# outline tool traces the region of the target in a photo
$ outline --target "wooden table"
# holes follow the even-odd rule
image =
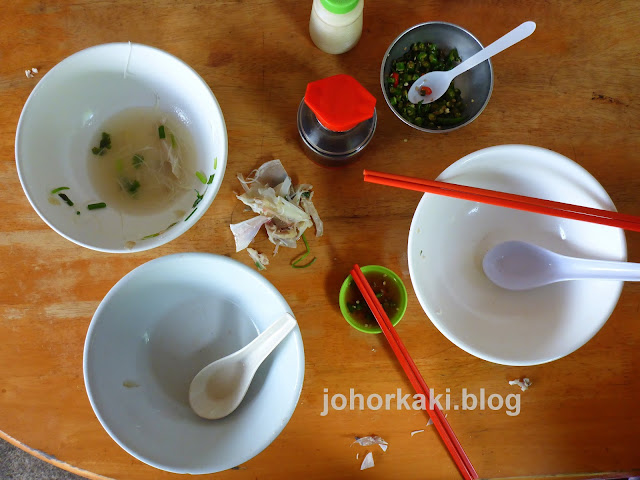
[[[332,393],[348,393],[351,387],[364,394],[412,391],[382,337],[360,334],[347,325],[337,307],[338,288],[354,262],[384,264],[401,274],[409,289],[409,308],[398,330],[428,383],[438,391],[450,389],[453,401],[459,401],[461,388],[506,394],[520,392],[507,381],[528,375],[534,386],[522,395],[521,414],[512,418],[503,411],[449,411],[449,420],[482,478],[566,476],[579,478],[640,472],[640,415],[637,410],[640,393],[640,287],[627,283],[613,315],[593,340],[566,358],[537,367],[517,368],[491,364],[465,353],[442,336],[421,310],[409,281],[406,247],[408,228],[420,194],[363,184],[361,168],[403,172],[432,179],[463,155],[496,144],[531,144],[554,150],[580,163],[601,182],[620,211],[640,216],[640,128],[640,9],[634,0],[533,2],[429,1],[418,2],[366,0],[363,38],[352,51],[338,57],[322,53],[312,44],[307,31],[311,2],[122,0],[118,1],[16,0],[5,3],[0,21],[0,207],[3,219],[0,234],[0,436],[54,463],[93,478],[164,479],[179,477],[150,467],[129,456],[103,431],[88,402],[82,378],[83,342],[92,314],[105,294],[124,274],[148,260],[179,251],[215,252],[251,264],[246,252],[236,253],[228,226],[237,207],[235,173],[247,173],[268,159],[280,158],[293,178],[315,185],[317,207],[325,223],[326,235],[310,243],[318,262],[306,271],[290,268],[291,251],[281,252],[263,274],[283,293],[299,320],[306,352],[306,376],[300,402],[289,424],[269,448],[237,470],[204,477],[221,479],[340,478],[457,478],[457,473],[443,445],[421,411],[333,411],[322,417],[324,387]],[[224,112],[229,138],[229,162],[224,183],[212,207],[192,229],[173,242],[155,250],[128,255],[105,254],[84,249],[58,236],[33,212],[19,184],[13,154],[16,125],[25,100],[42,75],[67,56],[88,46],[115,41],[139,42],[162,48],[189,63],[211,86]],[[403,125],[386,106],[378,82],[381,58],[397,34],[420,21],[445,20],[464,26],[486,45],[529,18],[539,25],[532,38],[494,58],[495,86],[489,105],[477,120],[459,131],[431,136]],[[307,82],[339,73],[353,74],[378,100],[379,127],[361,162],[341,170],[326,170],[310,162],[301,151],[294,119]],[[383,436],[391,444],[386,454],[376,451],[376,468],[360,473],[363,448],[349,447],[354,437],[373,433]],[[629,259],[640,262],[640,234],[627,234]],[[36,78],[26,79],[24,69],[38,67]],[[258,247],[269,248],[263,236]],[[412,438],[409,432],[425,428]]]

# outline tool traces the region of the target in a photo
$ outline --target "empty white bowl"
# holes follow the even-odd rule
[[[408,257],[411,280],[420,304],[434,325],[453,343],[473,355],[492,362],[508,365],[533,365],[551,361],[572,353],[594,336],[607,320],[617,304],[624,282],[599,280],[580,280],[559,283],[528,291],[516,292],[499,288],[486,277],[482,268],[482,260],[486,252],[498,243],[509,240],[524,240],[566,255],[609,260],[626,260],[626,243],[622,229],[503,208],[425,193],[416,210],[409,233]],[[615,211],[614,205],[604,189],[585,169],[566,157],[542,148],[519,145],[503,145],[480,150],[455,162],[439,176],[438,180]]]
[[[62,236],[84,247],[107,252],[125,252],[146,250],[163,244],[181,235],[201,217],[214,199],[222,181],[227,161],[227,134],[222,112],[210,88],[196,72],[182,61],[163,51],[144,45],[124,43],[113,43],[91,47],[66,58],[41,78],[26,102],[17,127],[15,153],[19,177],[27,197],[35,210],[46,223]],[[192,215],[196,194],[192,189],[185,190],[161,211],[143,215],[122,213],[108,204],[106,209],[88,211],[86,205],[104,201],[93,186],[89,170],[90,151],[104,122],[115,114],[132,107],[157,107],[160,111],[169,113],[189,131],[194,141],[195,170],[188,173],[193,185],[203,197]],[[49,192],[60,186],[70,187],[65,192],[75,205],[70,207]],[[211,184],[203,185],[194,173],[198,170],[208,177],[215,174]]]
[[[213,254],[185,253],[157,258],[136,268],[120,280],[103,299],[91,322],[84,347],[84,378],[87,392],[96,416],[110,436],[124,449],[138,459],[156,468],[178,473],[200,474],[218,472],[242,464],[262,451],[279,435],[291,417],[299,399],[304,375],[304,352],[300,332],[297,326],[259,368],[243,401],[233,413],[221,420],[206,420],[196,415],[190,407],[188,398],[189,386],[195,375],[208,364],[245,346],[285,312],[292,313],[285,299],[262,275],[233,259]]]

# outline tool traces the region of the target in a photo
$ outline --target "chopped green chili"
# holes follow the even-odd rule
[[[70,206],[73,206],[74,204],[69,198],[68,196],[62,193],[58,193],[58,196]]]
[[[144,161],[144,157],[140,154],[135,154],[132,158],[132,163],[133,167],[137,169],[139,168],[143,165]]]
[[[51,191],[50,193],[53,194],[55,194],[61,191],[65,190],[69,190],[71,188],[67,187],[63,186],[64,187],[59,187],[52,190]]]
[[[110,135],[106,132],[102,132],[101,140],[98,147],[93,147],[91,152],[95,155],[99,155],[101,156],[105,154],[107,150],[112,148]]]
[[[446,52],[438,48],[435,44],[419,42],[412,45],[410,49],[400,57],[393,61],[391,71],[385,83],[390,105],[406,121],[415,125],[432,129],[437,129],[462,123],[469,117],[464,114],[465,106],[462,100],[460,91],[452,82],[444,96],[429,104],[420,103],[414,105],[408,101],[408,88],[421,76],[431,71],[451,70],[461,61],[460,57],[456,48]]]
[[[165,139],[166,138],[165,129],[164,125],[160,125],[158,129],[159,138],[161,139]]]
[[[195,174],[198,179],[204,184],[207,184],[207,178],[204,173],[203,173],[200,171],[196,171]]]
[[[295,268],[304,268],[308,267],[313,264],[316,260],[315,256],[311,261],[306,264],[302,265],[298,265],[299,262],[303,260],[308,256],[310,252],[310,248],[304,234],[302,234],[302,239],[306,248],[306,252],[305,252],[296,260],[292,263],[292,267]]]
[[[92,210],[106,208],[106,203],[102,202],[97,202],[99,203],[95,203],[87,205],[87,209],[90,210]]]

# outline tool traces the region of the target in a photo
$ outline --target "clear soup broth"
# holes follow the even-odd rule
[[[171,114],[148,107],[138,107],[123,110],[106,121],[96,133],[88,153],[89,176],[99,198],[110,207],[129,214],[139,215],[159,212],[169,207],[175,199],[191,190],[195,172],[195,148],[193,140],[187,128]]]

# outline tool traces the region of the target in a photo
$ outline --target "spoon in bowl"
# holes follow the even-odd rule
[[[533,21],[527,21],[517,27],[494,42],[469,58],[452,69],[447,71],[435,71],[429,72],[417,79],[410,87],[408,93],[408,98],[411,103],[416,104],[421,102],[426,103],[430,103],[440,98],[447,90],[454,78],[481,63],[496,54],[515,44],[531,35],[537,26]]]
[[[625,262],[596,260],[572,257],[561,255],[536,245],[520,241],[508,241],[497,245],[488,251],[483,258],[483,269],[487,277],[498,286],[510,290],[527,290],[562,281],[581,279],[601,279],[625,281],[640,281],[640,264]]]
[[[236,352],[213,362],[204,368],[195,376],[190,385],[189,392],[189,400],[191,407],[198,416],[208,419],[220,419],[232,413],[239,405],[243,399],[249,387],[257,369],[268,356],[286,337],[297,324],[295,319],[290,313],[285,313],[249,344]]]

